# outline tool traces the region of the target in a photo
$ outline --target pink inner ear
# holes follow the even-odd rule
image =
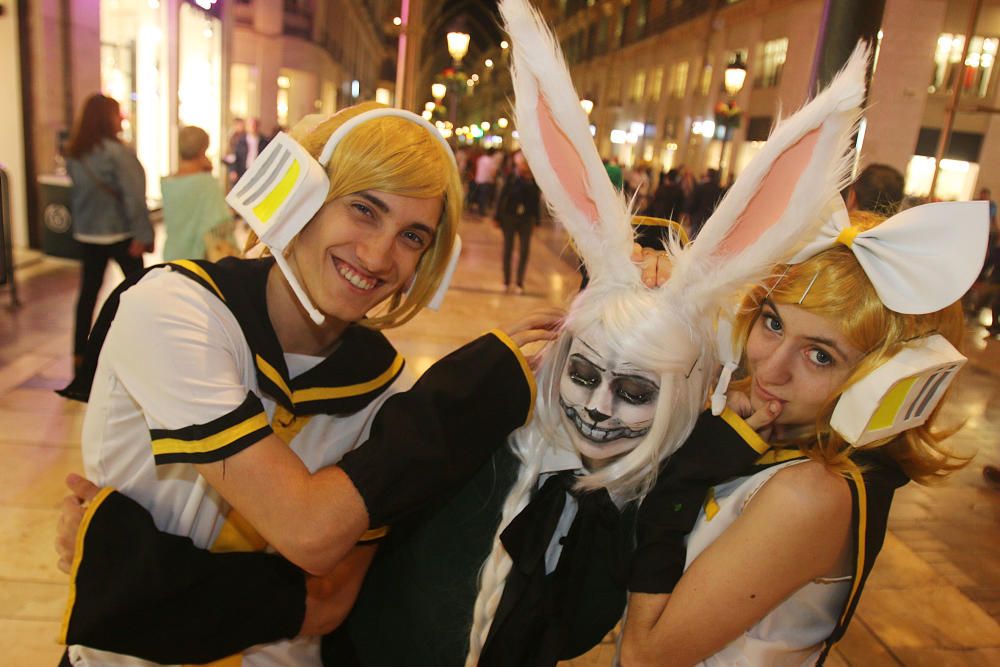
[[[543,143],[551,165],[564,189],[577,209],[587,217],[588,221],[595,223],[599,218],[596,205],[590,196],[586,178],[586,168],[577,151],[555,119],[546,98],[542,92],[540,82],[536,79],[539,96],[538,113],[538,121]]]
[[[756,240],[773,225],[777,223],[786,209],[793,193],[808,165],[819,137],[820,128],[811,131],[787,149],[778,157],[762,180],[757,191],[748,203],[745,209],[717,249],[716,254],[723,255],[731,255],[742,251]]]

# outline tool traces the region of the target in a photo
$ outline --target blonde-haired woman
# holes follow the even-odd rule
[[[483,337],[461,352],[480,361],[461,381],[483,395],[504,396],[503,408],[477,411],[462,394],[446,405],[440,390],[452,381],[447,361],[425,376],[413,391],[389,397],[404,362],[378,330],[401,325],[426,305],[440,285],[452,251],[461,209],[461,185],[450,150],[432,126],[410,113],[366,103],[322,120],[307,118],[291,136],[276,139],[229,196],[263,233],[266,257],[249,260],[227,259],[216,264],[180,261],[152,270],[118,290],[103,313],[90,342],[88,374],[78,377],[72,390],[90,400],[81,437],[87,476],[122,493],[103,491],[89,503],[74,561],[66,628],[67,638],[117,650],[117,654],[73,645],[67,655],[73,665],[143,664],[125,653],[155,629],[142,622],[144,603],[126,589],[116,598],[106,583],[117,579],[106,558],[84,558],[91,531],[100,531],[102,521],[90,521],[99,507],[110,523],[129,497],[150,511],[158,528],[216,551],[253,551],[269,545],[308,573],[334,573],[346,614],[374,549],[356,545],[377,539],[396,518],[474,471],[492,449],[474,446],[434,421],[442,412],[459,411],[458,429],[507,432],[527,419],[533,383],[517,345],[549,335],[527,323]],[[244,653],[244,665],[319,664],[319,642],[306,638],[269,644]],[[92,639],[109,625],[100,614],[107,605],[118,605],[116,629],[130,628],[122,645]],[[175,605],[187,600],[198,608],[197,585],[171,594]],[[287,627],[267,636],[273,640],[295,636],[301,628]],[[171,662],[169,635],[154,658]],[[277,576],[301,577],[294,567]],[[281,243],[268,234],[281,227]],[[216,632],[205,626],[207,642]]]
[[[664,486],[652,490],[640,512],[639,544],[622,646],[622,665],[821,665],[833,644],[843,636],[884,538],[893,491],[911,480],[923,483],[943,477],[968,462],[941,444],[948,432],[939,429],[940,392],[960,364],[957,351],[943,362],[940,349],[961,348],[965,325],[959,299],[975,276],[966,268],[979,262],[985,249],[981,211],[928,204],[886,221],[871,212],[837,213],[840,222],[818,247],[829,246],[799,263],[776,267],[773,277],[746,293],[736,320],[734,338],[742,349],[744,378],[733,384],[715,437],[744,441],[767,454],[745,476],[714,486],[688,539],[685,570],[675,588],[659,576],[658,531],[671,506],[671,491]],[[912,372],[924,363],[943,366],[930,377],[899,378],[896,394],[880,404],[872,380],[904,356]],[[951,235],[950,217],[959,216],[968,228],[962,235]],[[922,263],[926,279],[901,279]],[[916,420],[911,428],[888,426],[894,418]],[[749,424],[743,417],[768,413],[766,423]],[[860,441],[852,425],[872,431],[872,436]]]

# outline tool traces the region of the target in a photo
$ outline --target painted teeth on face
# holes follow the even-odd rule
[[[645,436],[651,428],[648,427],[636,430],[627,428],[603,429],[594,425],[584,422],[574,408],[563,404],[565,414],[569,418],[580,433],[589,440],[599,443],[609,442],[623,438],[637,438]]]

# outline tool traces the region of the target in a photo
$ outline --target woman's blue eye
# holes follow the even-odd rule
[[[807,354],[809,359],[815,364],[822,366],[828,366],[834,363],[833,357],[825,351],[821,349],[814,348],[814,349],[809,350]]]
[[[776,317],[772,315],[767,314],[763,315],[764,325],[769,331],[778,332],[782,331],[782,324],[780,320]]]

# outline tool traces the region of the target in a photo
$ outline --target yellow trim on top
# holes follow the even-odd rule
[[[787,449],[772,449],[762,455],[755,463],[757,465],[764,465],[781,463],[800,458],[805,456],[802,451],[796,448],[789,448]]]
[[[529,409],[524,424],[530,423],[532,417],[537,393],[537,388],[534,375],[527,360],[524,356],[519,347],[506,333],[499,329],[494,329],[488,332],[496,337],[510,349],[514,354],[529,385],[530,395]]]
[[[226,300],[221,290],[209,274],[200,266],[197,263],[190,260],[174,260],[168,264],[176,265],[189,271],[197,275],[209,284],[219,298],[225,302]]]
[[[275,384],[286,396],[291,401],[292,399],[292,392],[276,369],[272,366],[261,356],[258,353],[255,357],[256,364],[263,374]]]
[[[867,515],[867,495],[864,481],[860,473],[856,471],[851,471],[850,476],[857,490],[858,506],[858,532],[856,541],[857,557],[855,574],[850,593],[845,605],[839,624],[843,624],[853,601],[857,595],[864,569],[866,545]]]
[[[367,530],[358,539],[359,542],[379,539],[387,535],[390,531],[390,526],[383,526],[378,528]]]
[[[373,379],[352,385],[337,387],[318,387],[296,390],[292,394],[292,401],[297,404],[312,401],[344,398],[362,395],[383,387],[397,375],[404,365],[404,357],[398,353],[388,369]]]
[[[92,518],[97,509],[114,489],[110,487],[103,487],[86,508],[76,535],[74,556],[71,567],[69,593],[62,623],[58,638],[59,643],[65,645],[70,619],[75,602],[76,590],[76,581],[79,567],[82,561],[85,536]]]
[[[856,236],[862,231],[860,227],[854,226],[853,225],[842,229],[835,241],[848,247],[852,246]]]
[[[632,217],[631,225],[644,225],[670,228],[677,233],[682,245],[686,245],[689,241],[688,235],[686,231],[680,223],[669,219],[647,216],[636,215]]]
[[[709,487],[704,503],[704,509],[706,522],[710,521],[717,515],[720,510],[720,506],[715,497],[715,487]]]
[[[281,179],[259,204],[252,209],[254,214],[262,224],[266,224],[282,204],[287,200],[298,180],[300,169],[299,161],[293,159],[291,165]]]
[[[745,442],[759,454],[763,454],[770,449],[770,445],[766,442],[736,413],[727,407],[720,416],[726,423],[730,425]]]
[[[262,412],[247,419],[240,423],[202,439],[190,441],[173,438],[160,438],[152,441],[152,447],[154,455],[172,454],[182,453],[186,454],[211,452],[226,446],[251,433],[269,425],[266,414]]]

